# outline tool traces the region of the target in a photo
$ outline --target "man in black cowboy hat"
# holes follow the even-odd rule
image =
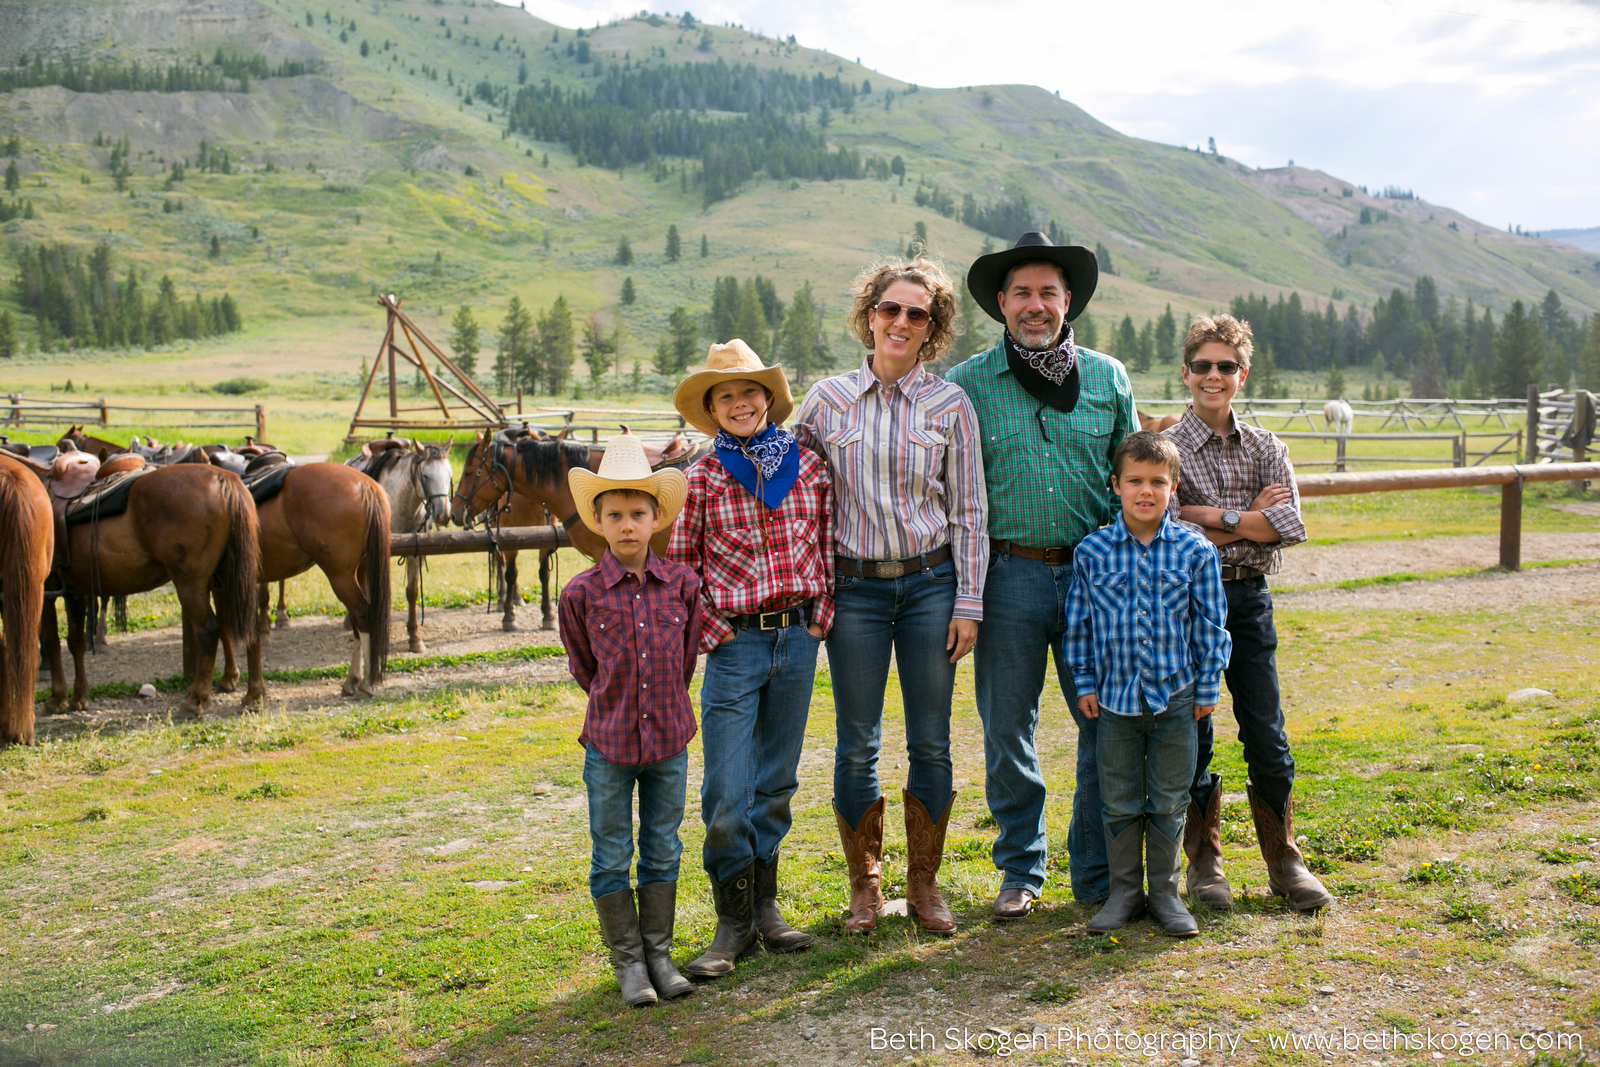
[[[1095,291],[1099,271],[1093,253],[1084,247],[1052,245],[1043,233],[1029,232],[1012,248],[978,258],[968,273],[968,288],[980,307],[1007,327],[1001,343],[960,363],[946,377],[967,392],[978,415],[989,506],[990,562],[984,591],[985,619],[975,650],[977,702],[985,733],[987,802],[1000,828],[992,859],[1005,876],[992,913],[1001,921],[1024,917],[1042,892],[1046,868],[1045,787],[1034,739],[1047,661],[1053,650],[1058,681],[1079,729],[1077,780],[1068,844],[1074,897],[1083,902],[1103,901],[1110,891],[1096,759],[1096,724],[1079,713],[1071,673],[1061,656],[1065,598],[1071,583],[1073,546],[1115,516],[1119,504],[1108,488],[1112,456],[1122,437],[1137,429],[1130,379],[1120,361],[1076,346],[1071,325]]]

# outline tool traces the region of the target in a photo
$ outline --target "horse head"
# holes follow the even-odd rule
[[[499,502],[510,495],[513,481],[511,472],[502,459],[505,450],[495,444],[493,431],[485,429],[469,449],[464,461],[462,476],[450,498],[449,521],[464,527],[470,524],[477,515],[499,506]]]
[[[422,529],[447,526],[452,519],[451,493],[452,485],[449,451],[453,444],[452,438],[442,445],[430,444],[424,446],[414,442],[416,449],[412,457],[413,475],[419,495],[423,498],[423,518]]]

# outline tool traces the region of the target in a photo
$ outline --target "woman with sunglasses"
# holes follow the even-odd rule
[[[909,771],[902,795],[907,836],[906,896],[909,913],[930,932],[949,933],[955,923],[935,884],[953,799],[949,723],[956,664],[976,642],[987,558],[986,497],[974,410],[963,390],[928,373],[920,364],[943,354],[952,342],[957,305],[952,283],[938,264],[920,257],[872,266],[857,277],[847,325],[868,351],[857,370],[816,382],[801,405],[794,430],[797,440],[827,460],[834,481],[835,617],[826,644],[836,708],[834,807],[851,883],[847,933],[870,933],[884,904],[880,881],[885,803],[878,776],[884,698],[891,655],[898,668],[903,703]]]

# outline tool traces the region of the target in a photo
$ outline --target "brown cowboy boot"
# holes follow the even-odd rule
[[[934,823],[926,807],[907,790],[903,790],[904,815],[907,835],[907,876],[906,897],[908,912],[928,932],[943,934],[951,933],[955,927],[953,916],[943,901],[936,884],[936,875],[942,863],[942,855],[949,817],[955,796],[953,792],[938,822]]]
[[[881,890],[882,826],[886,798],[880,796],[864,813],[857,827],[852,829],[839,812],[835,801],[834,809],[850,878],[850,894],[849,915],[845,922],[846,933],[871,933],[875,928],[877,915],[885,905]]]
[[[754,914],[754,865],[752,861],[725,881],[712,883],[713,900],[717,916],[717,924],[711,945],[682,970],[693,978],[717,978],[733,972],[737,960],[754,952],[758,943]]]
[[[1220,775],[1212,774],[1210,795],[1203,808],[1191,800],[1186,818],[1183,846],[1188,862],[1187,879],[1187,894],[1191,906],[1202,904],[1230,910],[1234,903],[1221,863],[1220,834],[1220,808],[1222,796]]]
[[[1262,855],[1267,867],[1271,893],[1285,897],[1290,906],[1298,911],[1309,911],[1330,905],[1334,898],[1305,865],[1303,855],[1293,840],[1292,797],[1286,800],[1284,816],[1280,819],[1270,805],[1256,794],[1251,784],[1246,782],[1247,790]]]

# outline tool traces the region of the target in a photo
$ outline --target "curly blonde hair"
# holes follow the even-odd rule
[[[1241,366],[1249,368],[1253,352],[1253,333],[1249,324],[1228,314],[1220,314],[1213,317],[1203,316],[1193,322],[1185,337],[1183,347],[1183,358],[1185,363],[1189,362],[1200,347],[1211,342],[1218,342],[1233,348]]]
[[[939,359],[948,351],[954,340],[959,311],[953,284],[941,265],[932,259],[920,255],[911,259],[893,258],[868,267],[857,275],[852,288],[852,305],[847,316],[847,327],[869,350],[875,346],[870,322],[872,310],[885,290],[895,282],[906,281],[921,286],[930,296],[930,322],[927,335],[918,353],[918,359],[923,361]]]

